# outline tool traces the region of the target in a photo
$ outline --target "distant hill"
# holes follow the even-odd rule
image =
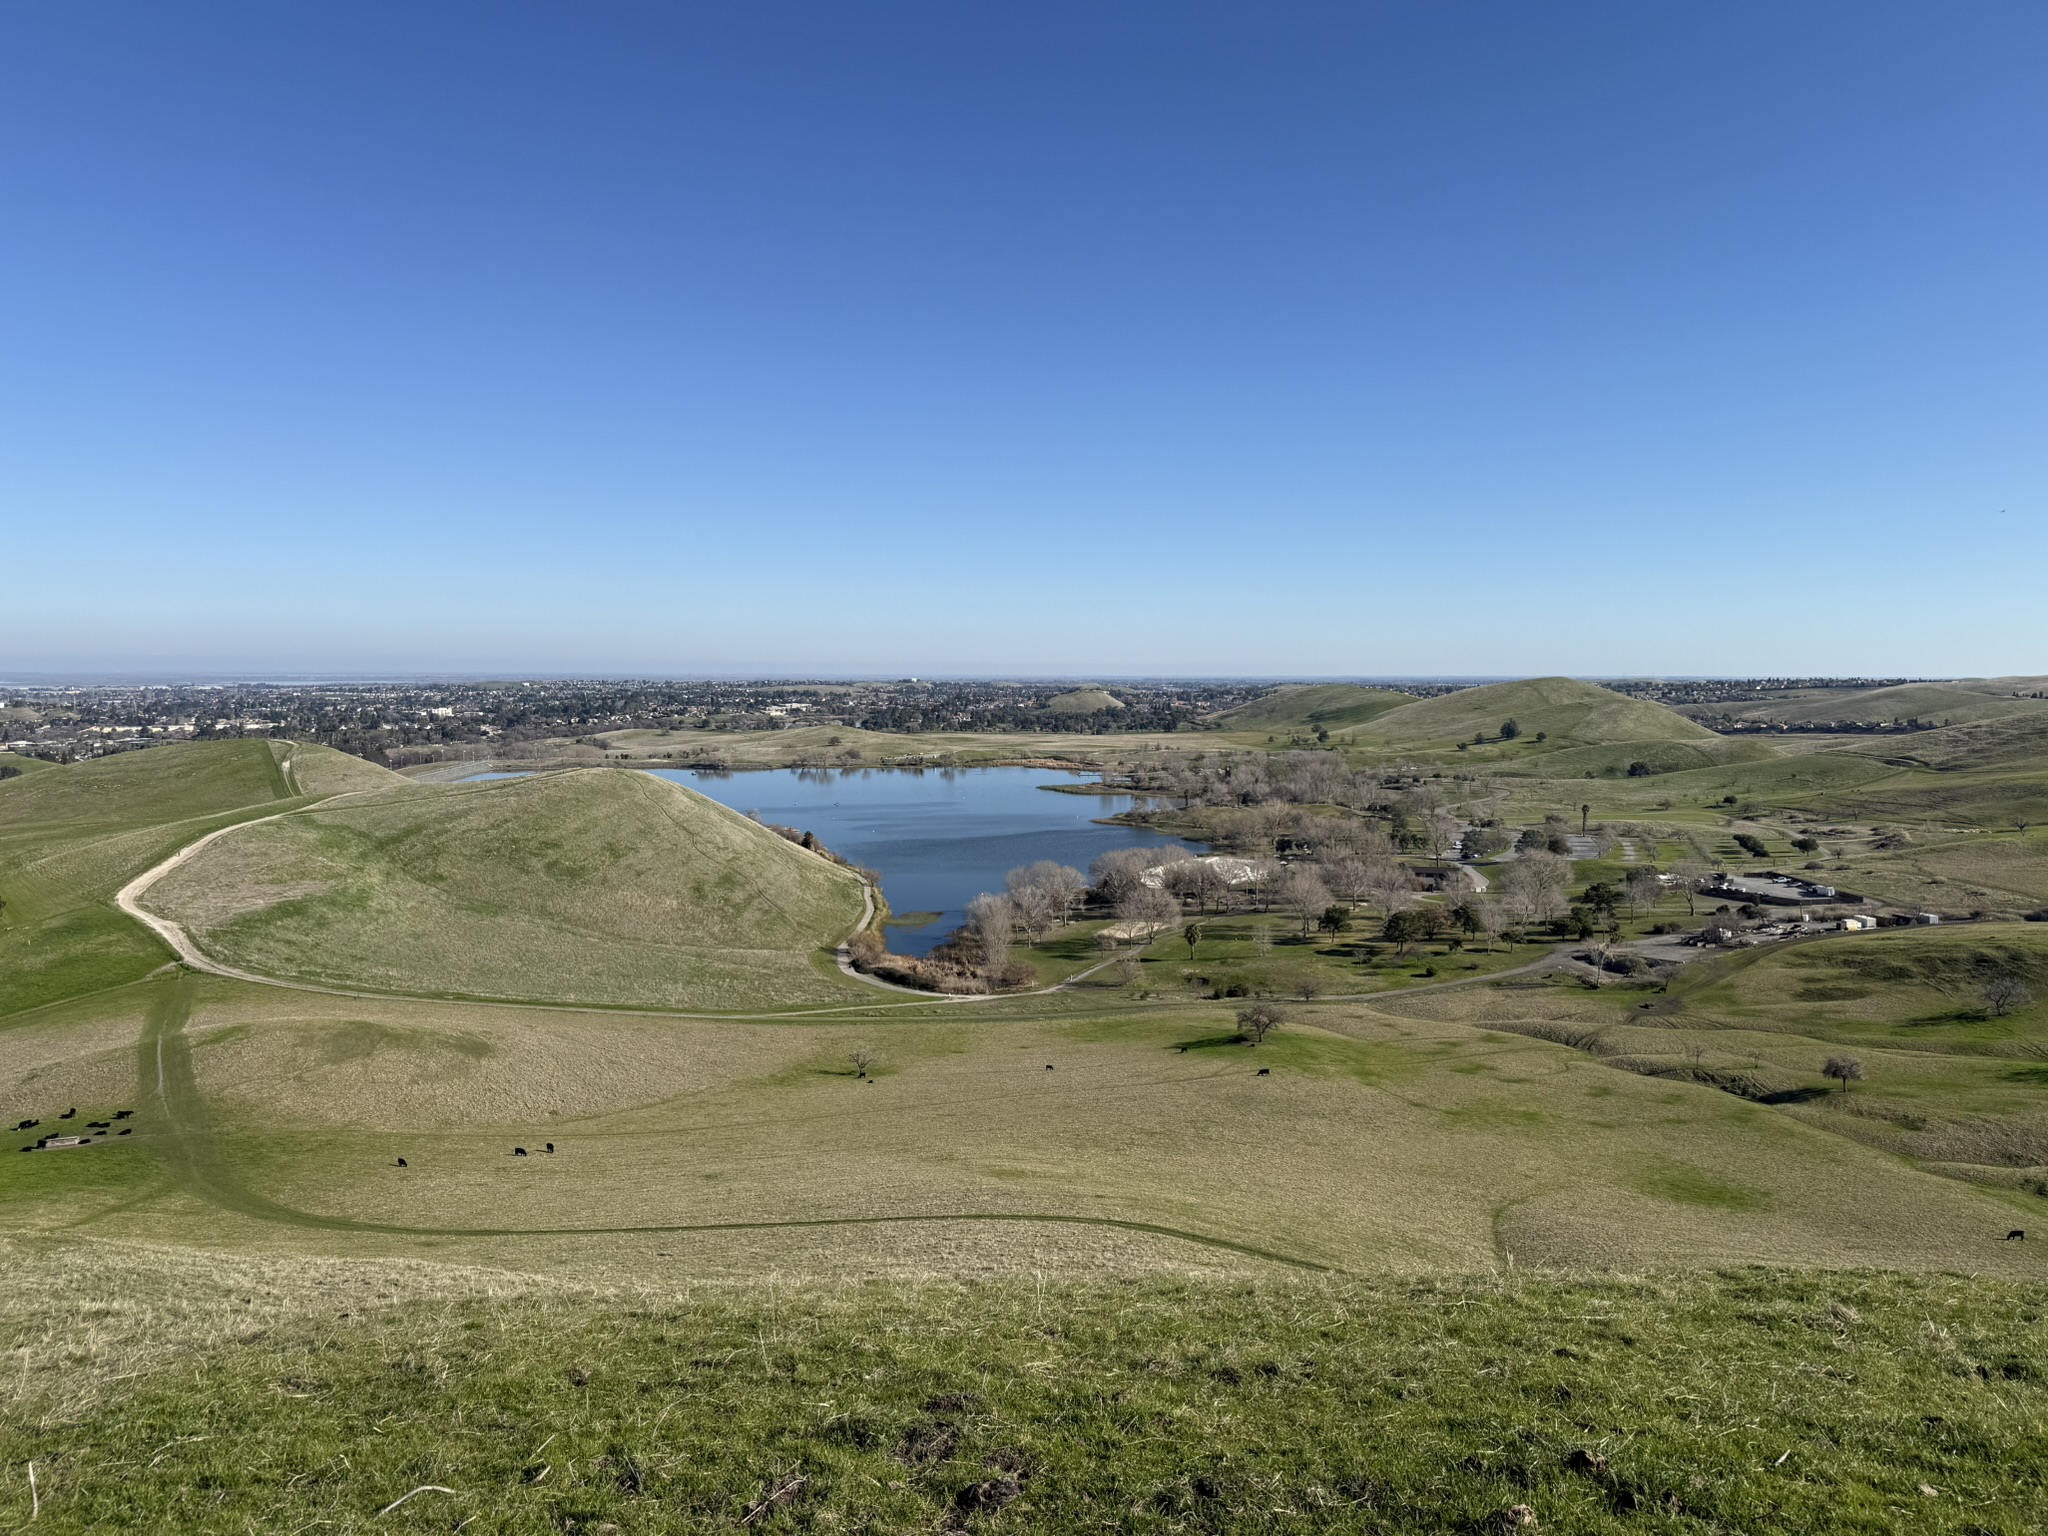
[[[1775,723],[1812,725],[1839,722],[1879,724],[1916,719],[1940,725],[1956,725],[2008,718],[2048,718],[2048,680],[2036,677],[1903,684],[1880,688],[1794,690],[1752,702],[1695,706],[1691,712]]]
[[[474,785],[400,785],[241,830],[206,847],[147,893],[147,907],[178,922],[215,959],[260,974],[382,991],[609,1004],[724,1008],[844,997],[846,986],[817,953],[844,938],[862,913],[861,884],[852,873],[679,785],[628,771],[584,769]]]
[[[1101,688],[1082,688],[1058,695],[1049,700],[1045,707],[1048,713],[1060,715],[1089,715],[1115,710],[1123,710],[1126,706],[1122,701]]]
[[[1416,702],[1414,696],[1396,691],[1343,683],[1319,685],[1284,685],[1249,703],[1213,716],[1214,723],[1228,730],[1269,731],[1323,728],[1334,730],[1367,722],[1396,708]]]
[[[1538,732],[1546,733],[1549,747],[1594,746],[1628,742],[1715,741],[1715,733],[1660,704],[1628,697],[1599,686],[1561,676],[1480,686],[1401,705],[1346,733],[1348,739],[1361,745],[1448,746],[1481,734],[1493,738],[1509,718],[1519,725],[1522,742],[1531,742]]]

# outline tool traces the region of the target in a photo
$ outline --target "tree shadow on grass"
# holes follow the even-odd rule
[[[1755,1102],[1767,1105],[1803,1104],[1833,1097],[1837,1090],[1815,1087],[1804,1087],[1777,1091],[1758,1097]]]
[[[1228,1047],[1244,1046],[1247,1042],[1247,1036],[1241,1032],[1197,1037],[1174,1043],[1174,1049],[1178,1052],[1200,1049],[1204,1050]]]
[[[1932,1027],[1948,1025],[1975,1024],[1989,1022],[1992,1016],[1988,1010],[1981,1008],[1956,1008],[1944,1012],[1913,1017],[1905,1021],[1908,1027]]]

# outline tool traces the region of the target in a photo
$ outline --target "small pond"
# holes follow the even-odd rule
[[[965,904],[979,893],[1001,891],[1009,869],[1046,858],[1083,871],[1105,850],[1136,846],[1193,847],[1180,839],[1141,828],[1099,824],[1097,820],[1134,806],[1133,796],[1057,793],[1040,787],[1050,783],[1086,783],[1091,776],[1040,769],[999,767],[939,770],[778,770],[720,773],[675,769],[648,770],[761,820],[808,830],[840,857],[878,873],[892,913],[921,921],[891,923],[890,947],[901,954],[925,954],[964,921]]]

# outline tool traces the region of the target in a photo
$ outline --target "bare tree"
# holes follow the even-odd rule
[[[1530,923],[1553,921],[1567,910],[1572,863],[1564,857],[1544,851],[1533,850],[1523,854],[1502,873],[1501,883],[1504,897],[1516,904],[1517,916]]]
[[[1632,914],[1638,915],[1645,911],[1653,910],[1661,900],[1666,886],[1655,868],[1644,866],[1630,871],[1623,881],[1623,894]]]
[[[1066,921],[1074,903],[1085,888],[1086,882],[1078,871],[1049,859],[1009,871],[1005,887],[1019,921],[1034,942],[1043,937],[1046,932]]]
[[[1136,887],[1145,883],[1144,876],[1152,869],[1162,867],[1172,854],[1184,858],[1191,856],[1184,849],[1147,848],[1123,848],[1106,851],[1092,862],[1090,872],[1093,886],[1106,904],[1115,907]]]
[[[1673,877],[1672,883],[1685,897],[1689,916],[1696,916],[1696,900],[1698,893],[1710,883],[1714,874],[1709,865],[1697,858],[1683,858],[1675,863],[1671,872]]]
[[[1865,1074],[1863,1066],[1859,1059],[1849,1056],[1830,1056],[1822,1066],[1823,1075],[1840,1082],[1842,1092],[1846,1094],[1852,1081],[1862,1080]]]
[[[1366,897],[1372,905],[1388,916],[1413,904],[1416,888],[1415,879],[1406,866],[1390,858],[1368,862],[1368,872],[1364,885]]]
[[[1983,988],[1983,997],[1995,1016],[2003,1017],[2016,1010],[2030,1005],[2034,1000],[2031,992],[2019,977],[2008,975],[1993,977]]]
[[[1278,895],[1283,906],[1300,921],[1302,936],[1307,936],[1331,902],[1330,890],[1310,866],[1303,865],[1289,865],[1280,876]]]
[[[1285,1022],[1285,1014],[1278,1006],[1261,1002],[1239,1010],[1237,1014],[1237,1022],[1240,1030],[1250,1037],[1250,1043],[1255,1046],[1263,1042],[1266,1037]]]
[[[1507,926],[1507,916],[1499,900],[1484,900],[1474,904],[1472,908],[1475,914],[1479,932],[1485,936],[1488,950],[1492,950],[1497,939]]]
[[[967,906],[968,927],[973,931],[982,948],[985,969],[992,973],[999,970],[1009,962],[1012,943],[1012,932],[1017,920],[1015,906],[1007,896],[984,893],[975,897]]]
[[[1440,868],[1447,854],[1458,847],[1464,830],[1462,821],[1447,810],[1437,809],[1432,811],[1423,819],[1422,828],[1428,849]]]
[[[860,1044],[852,1048],[847,1054],[847,1060],[855,1069],[859,1078],[865,1078],[878,1059],[876,1051],[870,1045]]]
[[[1148,925],[1156,929],[1171,925],[1180,915],[1181,910],[1179,900],[1162,889],[1139,884],[1117,904],[1117,916],[1125,922]]]
[[[1334,895],[1343,901],[1352,902],[1360,900],[1365,896],[1369,867],[1363,860],[1349,855],[1317,861],[1317,872]]]

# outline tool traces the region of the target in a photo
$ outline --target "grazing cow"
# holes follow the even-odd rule
[[[1177,1053],[1184,1054],[1187,1052],[1188,1048],[1185,1044],[1177,1047]]]
[[[1051,1071],[1055,1070],[1053,1064],[1047,1064],[1044,1070]]]
[[[396,1167],[405,1168],[409,1166],[407,1159],[403,1157],[399,1157],[396,1161]]]
[[[67,1120],[74,1117],[77,1111],[74,1106],[61,1113],[58,1118]]]
[[[112,1122],[88,1122],[88,1128],[97,1129],[108,1128]]]
[[[40,1122],[36,1119],[26,1119],[17,1125],[16,1130],[36,1127]]]
[[[124,1136],[132,1134],[132,1128],[124,1128],[119,1131],[117,1135]]]
[[[547,1142],[544,1149],[546,1153],[552,1154],[556,1151],[555,1144],[551,1142]]]
[[[114,1119],[118,1120],[133,1117],[134,1111],[130,1109],[125,1109],[120,1111],[115,1112]]]
[[[2026,1235],[2024,1229],[2015,1229],[2008,1232],[2005,1241],[2025,1240]]]
[[[525,1157],[529,1155],[526,1148],[522,1147],[515,1147],[512,1155],[519,1157]]]
[[[1270,1076],[1270,1068],[1261,1068],[1257,1070],[1256,1076],[1261,1077],[1266,1077]]]

